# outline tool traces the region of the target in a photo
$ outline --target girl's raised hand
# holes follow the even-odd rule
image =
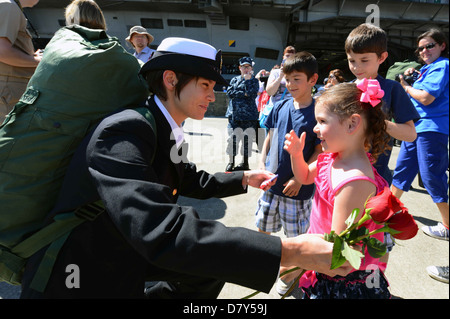
[[[296,156],[302,153],[305,145],[306,133],[304,132],[301,134],[300,139],[292,129],[290,132],[285,135],[284,149],[291,155],[295,157]]]

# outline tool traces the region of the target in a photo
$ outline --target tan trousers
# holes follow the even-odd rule
[[[0,124],[2,124],[7,114],[11,111],[14,106],[19,100],[25,91],[28,81],[27,79],[17,78],[16,77],[0,76]]]

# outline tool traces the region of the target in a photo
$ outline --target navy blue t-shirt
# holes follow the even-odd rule
[[[397,123],[405,123],[411,120],[415,122],[420,118],[420,116],[400,83],[392,80],[386,79],[378,75],[376,78],[380,84],[381,89],[384,90],[384,95],[382,99],[384,103],[383,105],[383,109],[389,120],[393,120]],[[391,150],[386,150],[385,153],[379,155],[377,161],[374,165],[380,175],[390,184],[392,183],[392,174],[389,169],[388,165],[391,154]],[[391,137],[390,146],[393,147],[393,140]]]
[[[308,107],[295,110],[293,98],[277,102],[266,120],[265,125],[267,128],[272,130],[272,139],[269,152],[266,159],[266,169],[274,173],[279,175],[276,184],[270,190],[275,194],[281,196],[285,196],[282,192],[284,188],[283,184],[293,177],[290,156],[288,152],[283,149],[286,134],[292,130],[299,136],[302,132],[306,132],[305,147],[303,153],[305,160],[307,162],[314,152],[316,145],[320,144],[320,140],[312,130],[316,124],[314,109],[314,99]],[[286,197],[299,200],[305,200],[310,198],[314,195],[315,184],[309,185],[302,185],[298,194],[296,197]]]

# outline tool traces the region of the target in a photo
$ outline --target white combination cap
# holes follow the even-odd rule
[[[170,37],[163,40],[159,46],[158,45],[157,51],[162,51],[171,52],[196,56],[213,60],[215,61],[216,57],[217,51],[214,47],[206,43],[190,39],[177,37]]]
[[[228,86],[228,83],[221,75],[221,66],[222,64],[221,51],[206,43],[186,38],[170,37],[163,40],[148,62],[142,66],[140,73],[144,75],[149,71],[154,70],[170,70],[206,78]]]

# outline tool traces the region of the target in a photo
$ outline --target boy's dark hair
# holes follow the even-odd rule
[[[166,89],[163,83],[163,74],[165,70],[156,70],[152,71],[148,71],[145,75],[146,80],[149,88],[149,91],[159,97],[163,100],[167,100],[167,96]],[[177,78],[177,82],[175,86],[175,95],[179,97],[181,90],[194,78],[198,78],[198,77],[191,75],[174,71]]]
[[[316,59],[311,53],[304,51],[297,53],[292,57],[286,60],[283,66],[283,74],[289,74],[295,71],[305,73],[308,80],[315,74],[318,73],[318,64]]]
[[[351,31],[347,38],[345,42],[345,52],[348,53],[353,52],[358,54],[365,53],[376,53],[379,58],[383,52],[387,52],[387,37],[386,32],[382,29],[372,24],[365,23],[360,25]]]

